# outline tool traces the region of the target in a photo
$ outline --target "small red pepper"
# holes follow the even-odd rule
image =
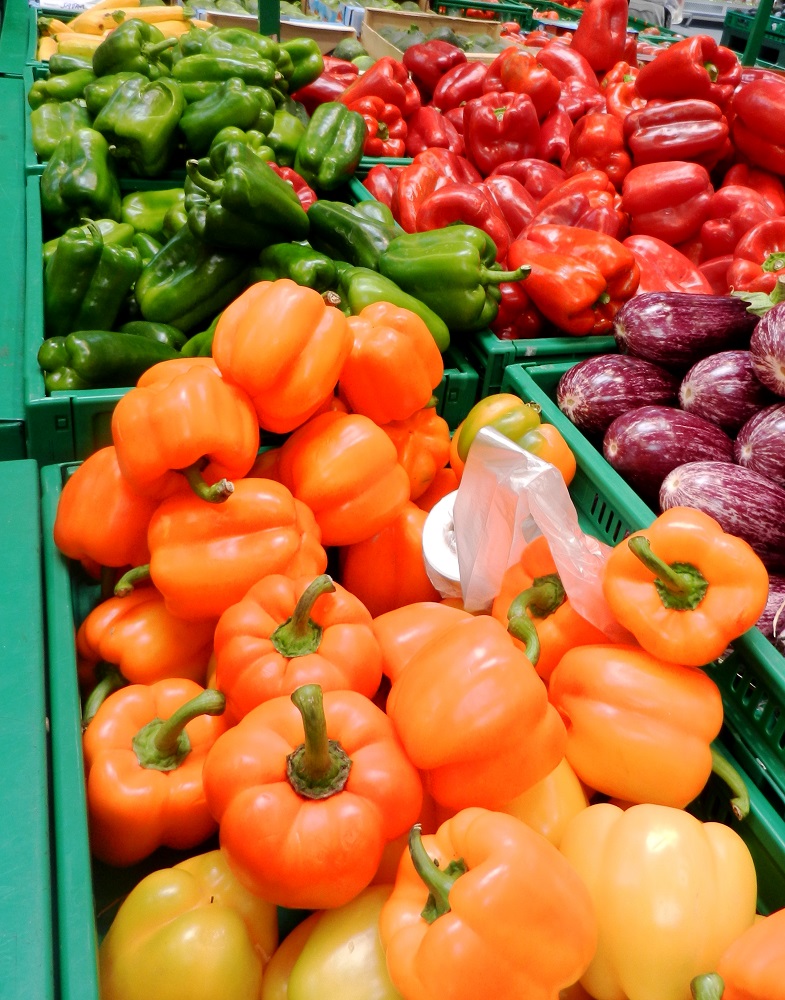
[[[512,233],[509,226],[494,200],[477,185],[457,183],[450,183],[435,191],[420,204],[416,214],[416,231],[420,232],[443,228],[460,222],[481,229],[489,235],[497,247],[496,261],[504,261],[512,238]]]
[[[633,165],[625,145],[624,126],[620,119],[612,115],[599,113],[590,113],[581,118],[575,125],[570,135],[569,144],[569,155],[563,165],[568,175],[573,175],[591,169],[598,169],[604,171],[617,190]]]
[[[536,208],[536,200],[519,181],[512,177],[499,174],[492,174],[478,185],[494,201],[500,212],[507,222],[513,235],[517,235],[526,226],[532,221]]]
[[[785,186],[779,177],[767,170],[741,163],[731,167],[724,176],[722,187],[729,185],[741,185],[752,189],[763,196],[766,201],[774,210],[777,215],[785,215]]]
[[[323,57],[324,71],[341,80],[348,86],[359,74],[359,67],[355,64],[347,60],[325,55]]]
[[[571,48],[585,57],[592,69],[598,72],[607,70],[623,58],[627,42],[628,0],[592,0],[582,14],[572,39]]]
[[[549,113],[541,123],[538,155],[543,160],[556,163],[563,168],[569,155],[571,134],[573,130],[573,122],[569,115],[557,106]]]
[[[402,167],[390,167],[385,164],[375,164],[369,171],[363,183],[366,188],[373,196],[377,200],[390,207],[395,192]]]
[[[501,295],[497,317],[490,326],[491,330],[502,340],[528,339],[541,336],[546,321],[525,290],[523,281],[512,283],[503,283],[497,286]]]
[[[770,292],[774,289],[778,277],[785,268],[785,218],[778,217],[758,224],[745,234],[736,246],[734,260],[727,272],[728,286],[736,290]]]
[[[416,233],[416,215],[421,204],[432,193],[450,181],[438,169],[423,162],[417,162],[416,158],[410,165],[403,167],[398,177],[398,182],[392,195],[390,206],[393,216],[406,233]]]
[[[782,112],[785,107],[785,82],[772,79],[754,81],[739,88],[733,97],[732,106],[732,138],[737,149],[752,164],[779,175],[785,175],[785,117]]]
[[[604,90],[606,102],[606,109],[608,113],[613,115],[624,121],[628,115],[635,111],[639,111],[647,106],[647,101],[638,95],[635,88],[634,77],[629,79],[615,82],[610,84]]]
[[[515,46],[510,46],[501,52],[490,65],[484,83],[484,92],[498,91],[529,94],[541,122],[556,104],[561,94],[561,86],[559,80],[544,66],[538,63],[534,55]]]
[[[360,98],[367,96],[377,96],[382,98],[385,103],[395,104],[400,110],[405,120],[421,106],[420,94],[414,82],[410,79],[408,71],[402,63],[391,57],[385,56],[375,62],[371,67],[346,89],[337,100],[348,107]]]
[[[420,92],[423,103],[430,100],[439,82],[446,72],[457,65],[466,64],[467,60],[464,51],[457,46],[439,39],[434,39],[429,41],[411,46],[404,52],[402,61]]]
[[[539,137],[539,123],[533,102],[527,94],[515,94],[511,92],[492,92],[468,102],[464,114],[466,151],[469,159],[484,177],[501,163],[534,155]]]
[[[620,59],[604,74],[600,82],[601,89],[605,90],[615,84],[622,82],[632,82],[639,73],[639,67],[631,65],[629,61]]]
[[[292,185],[303,209],[306,210],[318,199],[316,192],[309,186],[303,177],[292,168],[288,167],[282,167],[272,162],[268,162],[268,165],[283,179]]]
[[[727,279],[728,270],[733,261],[733,255],[724,255],[706,261],[699,265],[699,270],[711,287],[713,294],[718,295],[727,295],[730,291]]]
[[[484,93],[484,83],[487,73],[488,67],[479,62],[464,62],[453,67],[442,76],[434,90],[432,104],[443,112],[460,106]]]
[[[512,177],[519,181],[530,195],[538,202],[552,190],[566,179],[566,174],[560,167],[537,158],[524,158],[502,163],[493,170],[492,175],[502,175]]]
[[[666,163],[645,164],[633,168],[624,180],[622,194],[622,207],[630,216],[631,233],[655,236],[672,245],[679,244],[695,235],[707,217],[713,190],[707,169],[698,164],[681,161]]]
[[[588,87],[594,90],[599,90],[596,74],[586,58],[578,51],[558,40],[553,39],[540,49],[536,57],[538,63],[550,70],[559,81],[566,81],[568,77],[577,77]]]
[[[557,105],[568,114],[573,121],[577,121],[586,114],[593,112],[604,112],[606,108],[606,100],[605,93],[596,88],[589,85],[579,76],[568,76],[562,83],[562,92]]]
[[[637,92],[645,99],[662,98],[673,100],[692,98],[711,101],[721,107],[728,101],[741,80],[741,66],[737,55],[730,49],[718,44],[715,39],[707,35],[695,35],[670,45],[667,49],[658,52],[656,58],[642,67],[636,79]]]
[[[303,104],[310,116],[320,104],[336,101],[343,94],[347,86],[346,80],[325,71],[311,83],[292,94],[293,99]]]
[[[621,240],[628,232],[628,215],[623,211],[621,199],[604,171],[594,169],[585,171],[566,180],[541,200],[531,225],[550,224],[570,225],[603,233]]]
[[[763,197],[751,189],[738,185],[727,185],[716,191],[712,197],[709,209],[709,217],[700,229],[700,241],[702,246],[701,261],[734,253],[737,245],[744,235],[756,225],[769,219],[777,218],[777,214]]]
[[[673,291],[697,294],[711,294],[711,288],[708,282],[696,267],[679,251],[656,237],[640,235],[626,237],[623,243],[635,256],[640,272],[638,294],[651,291]]]
[[[732,151],[727,120],[718,106],[710,101],[691,98],[671,102],[649,104],[643,109],[632,113],[624,120],[623,131],[636,165],[676,160],[697,162],[711,170]]]
[[[455,127],[436,107],[424,106],[413,113],[404,125],[409,127],[405,145],[405,154],[412,157],[430,148],[445,148],[460,156],[464,151],[464,140]]]
[[[375,157],[396,157],[404,155],[408,130],[407,123],[403,120],[400,109],[395,104],[388,104],[380,97],[368,95],[352,103],[348,108],[362,115],[367,127],[367,133],[363,149],[364,155]]]

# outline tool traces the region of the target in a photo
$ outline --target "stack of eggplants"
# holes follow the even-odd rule
[[[697,507],[714,517],[724,529],[746,539],[764,561],[772,576],[770,604],[760,626],[770,635],[772,619],[785,597],[785,302],[770,307],[759,320],[739,297],[650,291],[628,300],[617,315],[614,334],[622,354],[593,357],[572,367],[559,381],[556,399],[560,408],[604,454],[606,459],[656,511],[676,506]],[[785,610],[780,617],[779,628],[785,628]]]

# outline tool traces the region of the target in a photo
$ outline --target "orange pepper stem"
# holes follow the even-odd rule
[[[323,633],[323,628],[310,617],[314,603],[322,594],[334,592],[335,587],[329,575],[323,574],[314,579],[302,594],[297,602],[292,616],[274,630],[269,638],[277,651],[287,658],[294,658],[313,653],[319,648]]]
[[[468,870],[464,859],[457,859],[450,862],[445,869],[440,869],[437,863],[432,860],[425,849],[422,840],[420,824],[415,824],[410,831],[408,845],[412,862],[417,873],[429,891],[428,899],[421,913],[422,918],[429,924],[434,922],[438,917],[450,912],[449,893],[455,881]]]
[[[490,285],[496,285],[507,282],[512,282],[522,280],[528,277],[531,271],[531,266],[524,265],[512,271],[492,270],[483,266],[479,269],[480,279],[480,283],[485,286]]]
[[[694,1000],[721,1000],[724,992],[724,983],[721,977],[715,973],[707,973],[695,977],[690,984],[691,995]]]
[[[100,707],[109,695],[127,685],[128,681],[115,666],[105,663],[103,674],[92,690],[84,703],[81,724],[82,732],[86,729]]]
[[[732,794],[730,805],[737,820],[744,820],[748,816],[750,808],[749,792],[743,779],[738,771],[719,753],[712,746],[711,750],[712,760],[712,773],[716,774],[727,786]]]
[[[315,683],[298,687],[290,697],[302,716],[305,741],[287,757],[287,777],[293,789],[305,799],[324,799],[341,792],[347,783],[352,762],[338,741],[328,739],[321,687]]]
[[[224,478],[209,487],[202,476],[202,462],[197,462],[188,467],[178,470],[186,479],[191,488],[197,496],[209,503],[223,503],[234,493],[234,484]]]
[[[540,645],[536,626],[527,612],[538,618],[546,618],[557,610],[566,601],[566,593],[557,573],[535,578],[531,587],[518,594],[511,604],[507,613],[509,634],[525,644],[525,653],[532,664],[536,666],[540,653]]]
[[[708,582],[698,568],[688,563],[678,563],[668,564],[654,554],[647,539],[641,536],[628,538],[628,546],[633,553],[656,577],[654,583],[664,607],[673,610],[692,610],[700,604],[708,588]]]
[[[225,697],[221,692],[214,689],[207,689],[180,707],[166,720],[155,718],[136,733],[131,742],[138,761],[141,767],[161,771],[173,771],[180,765],[191,750],[190,740],[185,730],[186,724],[203,715],[221,715],[225,707]]]
[[[124,597],[133,592],[137,584],[146,582],[150,580],[150,569],[149,564],[145,564],[128,570],[120,579],[114,587],[114,596],[119,597]]]

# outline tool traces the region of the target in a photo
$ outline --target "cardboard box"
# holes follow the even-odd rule
[[[377,30],[382,27],[392,27],[405,30],[414,24],[427,34],[439,27],[447,26],[456,32],[465,35],[489,35],[496,40],[500,40],[501,30],[501,22],[404,11],[391,11],[370,7],[366,9],[361,32],[361,42],[368,53],[375,59],[390,56],[399,60],[403,57],[403,52],[384,38]],[[467,61],[492,62],[499,53],[495,53],[465,51]],[[514,44],[513,40],[503,42],[505,45]]]

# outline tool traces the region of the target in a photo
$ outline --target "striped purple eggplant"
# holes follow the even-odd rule
[[[681,384],[679,392],[679,401],[682,409],[711,421],[730,434],[735,434],[750,417],[760,410],[774,402],[776,398],[756,377],[749,351],[737,350],[717,353],[701,360],[691,367]]]
[[[592,357],[575,365],[562,375],[557,387],[556,399],[560,408],[579,429],[589,436],[602,436],[613,420],[629,410],[643,405],[676,403],[679,379],[659,366],[635,357],[614,354]]]
[[[769,570],[785,570],[785,490],[760,474],[735,464],[711,461],[698,461],[679,466],[666,476],[661,486],[659,499],[661,510],[682,506],[700,509],[717,520],[725,531],[743,538],[757,553]]]
[[[729,463],[733,461],[733,444],[730,438],[714,424],[700,417],[673,407],[655,406],[644,406],[629,411],[614,420],[606,432],[603,443],[603,454],[611,466],[649,503],[656,505],[660,487],[666,475],[678,466],[694,461],[705,460]]]
[[[729,296],[702,295],[677,292],[647,292],[633,297],[624,303],[614,319],[614,336],[621,351],[662,365],[669,369],[685,370],[698,360],[718,351],[747,347],[758,318],[747,311],[747,306],[742,300]]]
[[[739,431],[734,444],[734,459],[739,465],[753,470],[785,488],[785,403],[773,405],[759,411],[748,420]]]
[[[785,302],[773,306],[761,319],[750,341],[750,351],[755,372],[761,382],[778,396],[785,397]]]
[[[756,624],[766,637],[775,644],[780,651],[785,651],[785,575],[769,573],[769,592],[766,606],[760,618]],[[776,617],[776,636],[774,635],[775,623]]]

